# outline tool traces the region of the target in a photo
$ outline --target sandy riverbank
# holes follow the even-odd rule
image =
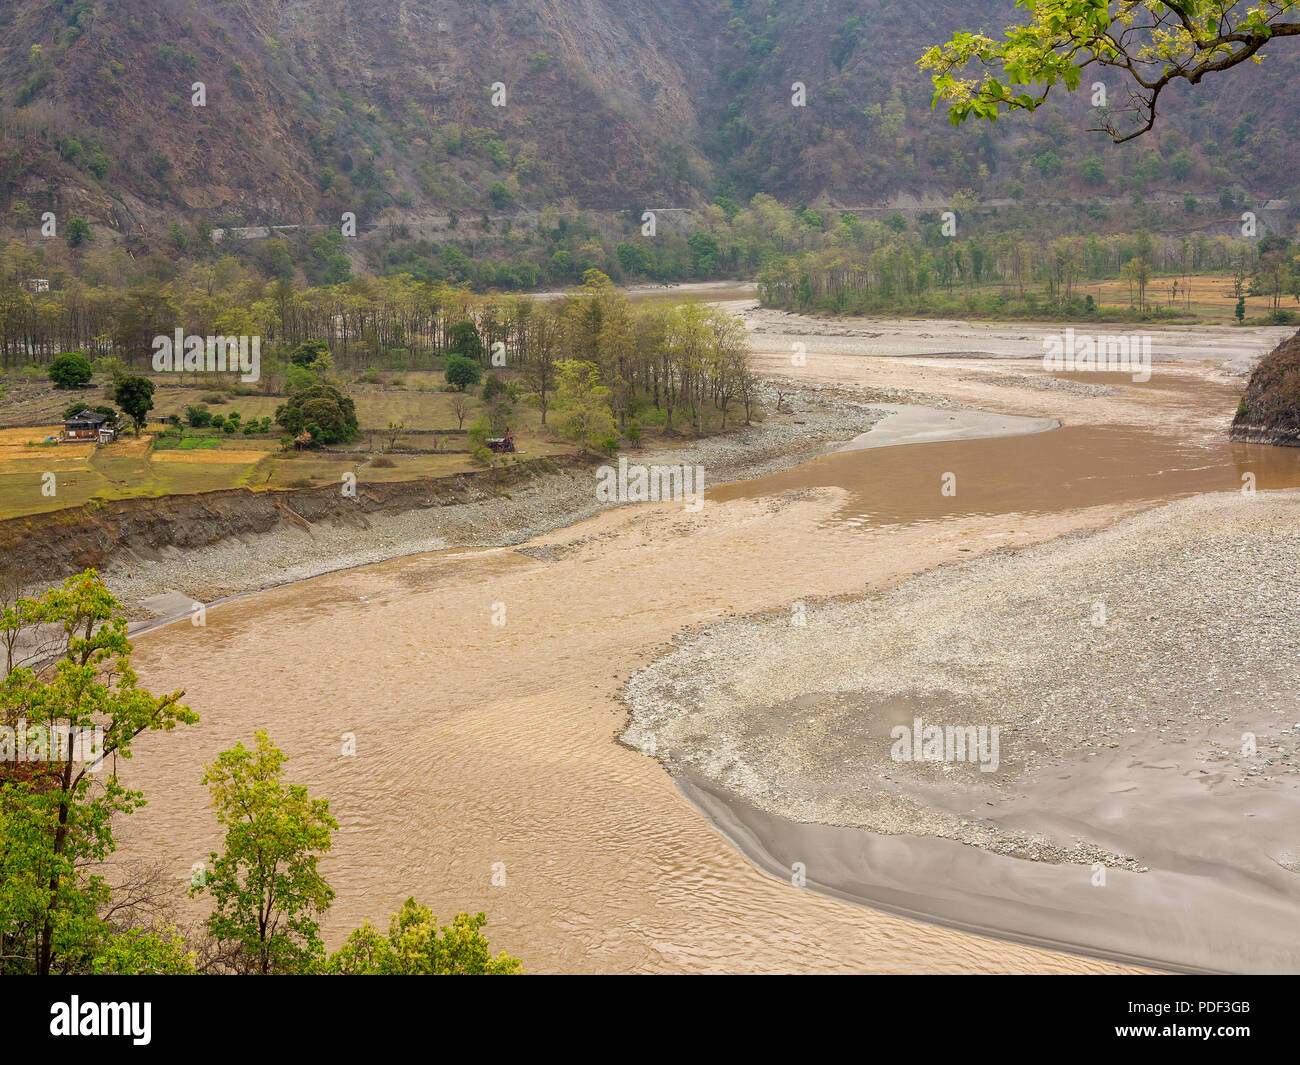
[[[628,744],[658,752],[685,789],[750,856],[769,869],[803,861],[810,882],[844,897],[957,924],[1177,968],[1275,972],[1300,970],[1300,850],[1291,827],[1300,819],[1300,639],[1294,630],[1300,591],[1300,492],[1196,497],[1127,519],[1103,530],[935,571],[863,600],[806,607],[799,627],[781,614],[733,620],[707,630],[630,680]],[[892,728],[924,724],[1000,728],[1000,760],[990,773],[971,761],[897,761]],[[1106,886],[1097,888],[1095,863],[1106,866]],[[1243,755],[1243,736],[1253,736],[1254,749]]]

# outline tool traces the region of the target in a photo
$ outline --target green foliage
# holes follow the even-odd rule
[[[87,241],[93,240],[91,228],[85,220],[79,217],[74,217],[69,221],[65,231],[65,237],[70,247],[77,247]]]
[[[177,930],[164,925],[151,930],[132,928],[106,935],[99,944],[90,967],[94,975],[197,975],[197,959]]]
[[[1038,110],[1055,86],[1072,92],[1080,87],[1084,70],[1093,67],[1094,76],[1115,70],[1133,91],[1128,106],[1103,116],[1103,126],[1117,142],[1144,134],[1155,122],[1159,99],[1166,86],[1181,80],[1195,86],[1207,75],[1255,59],[1259,49],[1277,35],[1294,34],[1300,26],[1294,18],[1300,3],[1294,0],[1248,8],[1234,0],[1066,0],[1018,0],[1029,16],[1025,23],[1008,27],[1000,41],[976,32],[958,31],[944,44],[928,49],[918,63],[932,72],[935,105],[946,101],[954,125],[972,117],[991,121],[1008,112]],[[1112,86],[1112,95],[1124,90]]]
[[[296,435],[307,429],[311,429],[313,442],[316,446],[343,443],[360,436],[354,401],[332,386],[317,384],[294,393],[287,403],[277,408],[275,420],[291,434]]]
[[[81,388],[89,384],[93,376],[93,368],[87,357],[82,352],[69,352],[57,356],[50,365],[48,377],[57,389]]]
[[[185,414],[186,423],[193,428],[203,428],[212,424],[214,416],[206,407],[191,405],[186,407]]]
[[[232,949],[232,967],[238,972],[263,974],[311,973],[325,958],[316,918],[327,910],[334,894],[317,871],[320,857],[330,849],[332,831],[338,827],[326,800],[310,798],[305,786],[284,783],[282,776],[287,757],[262,730],[257,731],[254,751],[241,744],[221,753],[202,778],[209,787],[218,821],[226,828],[223,852],[210,854],[210,868],[192,893],[209,892],[215,904],[207,928],[217,943]]]
[[[592,451],[602,450],[602,444],[611,437],[617,437],[617,428],[609,405],[611,390],[601,382],[600,366],[592,362],[567,360],[559,363],[559,380],[555,404],[555,430],[561,435]]]
[[[450,927],[440,926],[430,910],[410,897],[392,918],[387,937],[368,922],[349,936],[340,950],[330,956],[326,972],[337,975],[521,975],[521,961],[502,952],[492,957],[488,941],[481,931],[486,923],[486,916],[481,912],[471,917],[467,912],[456,915]]]
[[[479,362],[473,359],[456,354],[451,354],[446,358],[444,374],[446,381],[458,391],[464,392],[467,388],[478,384],[482,376],[482,368]]]
[[[11,727],[22,721],[32,735],[58,736],[72,730],[102,728],[102,740],[94,751],[47,748],[44,760],[29,761],[17,762],[11,750],[0,761],[0,972],[44,974],[91,971],[96,957],[116,957],[112,927],[99,915],[110,899],[108,885],[94,869],[115,850],[114,820],[144,806],[142,793],[125,788],[117,774],[118,760],[130,758],[134,738],[147,731],[169,731],[179,724],[197,722],[197,715],[181,703],[182,691],[158,697],[139,687],[132,665],[126,621],[115,598],[90,569],[36,599],[20,597],[0,610],[0,633],[8,652],[6,675],[0,689],[0,721]],[[38,673],[32,666],[48,651],[55,651],[53,668]]]
[[[136,375],[124,375],[117,380],[114,389],[114,400],[124,413],[132,418],[137,436],[144,425],[149,411],[153,409],[154,383],[147,378]]]
[[[311,367],[324,357],[329,357],[329,347],[325,341],[317,339],[308,339],[297,345],[290,354],[289,360],[294,366]]]
[[[456,322],[449,331],[449,351],[455,354],[481,363],[484,352],[484,346],[477,327],[473,321],[467,319]]]
[[[485,404],[489,404],[498,397],[506,393],[506,386],[495,372],[489,371],[486,376],[481,393],[481,399]]]

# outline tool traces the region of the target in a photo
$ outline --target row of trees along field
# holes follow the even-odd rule
[[[0,695],[0,974],[486,974],[520,973],[519,960],[488,950],[483,914],[461,913],[443,927],[429,910],[409,898],[384,932],[365,922],[331,956],[326,953],[318,924],[335,896],[317,868],[338,827],[327,802],[285,779],[286,756],[264,732],[221,753],[203,774],[217,821],[225,830],[222,848],[193,865],[189,894],[211,899],[211,912],[201,926],[183,927],[175,921],[175,872],[161,867],[117,864],[115,885],[105,878],[123,817],[149,817],[145,795],[128,787],[117,772],[138,737],[196,723],[199,715],[182,703],[183,691],[156,696],[140,687],[130,664],[132,649],[119,605],[94,571],[87,571],[36,598],[19,595],[10,581],[0,588],[0,651],[6,665]],[[65,738],[95,727],[103,731],[88,749]]]
[[[1290,263],[1295,254],[1283,238],[1241,239],[1202,233],[1172,237],[1146,233],[1058,237],[1043,241],[1018,232],[960,239],[943,236],[941,220],[920,229],[844,222],[856,234],[851,241],[773,262],[758,274],[763,301],[770,306],[854,313],[952,305],[953,295],[966,297],[956,306],[969,311],[1007,309],[1005,300],[1027,301],[1047,314],[1077,300],[1082,283],[1118,279],[1128,282],[1131,308],[1148,311],[1148,288],[1156,278],[1185,279],[1194,274],[1223,273],[1233,276],[1241,286],[1272,286],[1279,257]],[[1300,292],[1300,274],[1284,280],[1283,288]]]

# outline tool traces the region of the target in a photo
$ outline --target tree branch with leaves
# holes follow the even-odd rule
[[[1008,27],[1000,40],[975,32],[958,32],[947,43],[930,48],[918,63],[932,74],[935,107],[945,101],[954,125],[973,117],[992,121],[1007,112],[1036,110],[1059,84],[1069,92],[1079,88],[1085,70],[1119,71],[1123,79],[1122,98],[1116,106],[1103,107],[1095,130],[1106,132],[1118,144],[1139,137],[1155,126],[1162,94],[1177,81],[1197,86],[1206,76],[1249,62],[1261,62],[1263,48],[1278,38],[1300,35],[1300,0],[1275,0],[1248,6],[1237,0],[1016,0],[1031,15],[1027,24]]]

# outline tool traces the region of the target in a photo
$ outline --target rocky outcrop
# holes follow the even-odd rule
[[[1300,332],[1285,341],[1262,359],[1254,370],[1231,427],[1230,438],[1235,441],[1286,446],[1300,446]]]

